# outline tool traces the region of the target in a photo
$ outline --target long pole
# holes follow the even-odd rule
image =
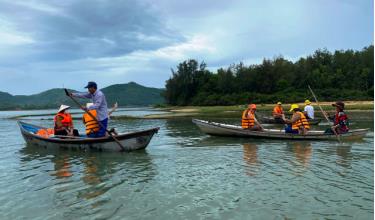
[[[327,114],[326,113],[322,108],[319,103],[313,91],[309,85],[308,86],[308,87],[313,96],[315,100],[315,101],[320,109],[323,115],[327,121],[330,126],[331,121],[330,123],[330,120],[328,118]],[[336,131],[336,130],[331,128],[334,133],[336,136],[338,141],[341,143],[340,137],[339,136]]]
[[[64,89],[67,96],[68,96],[83,110],[94,120],[100,125],[98,126],[104,127],[100,121],[87,110],[76,100],[71,96],[67,89]],[[118,139],[114,137],[111,132],[108,131],[108,129],[106,129],[107,132],[118,145],[120,146],[121,150],[121,151],[125,151],[125,149],[123,145],[117,140]]]

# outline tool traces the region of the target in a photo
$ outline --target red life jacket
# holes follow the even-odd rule
[[[70,114],[68,113],[59,113],[55,116],[54,121],[54,125],[55,123],[54,129],[57,130],[61,130],[67,128],[72,128],[73,126],[72,118]],[[59,127],[56,122],[57,122],[57,117],[62,117],[61,124],[62,122],[62,127]]]
[[[348,125],[347,121],[348,119],[347,115],[343,112],[338,112],[340,113],[336,113],[335,116],[334,121],[334,125],[338,125],[338,124],[340,125],[339,128],[338,127],[340,133],[345,133],[349,131],[349,129],[347,125]]]

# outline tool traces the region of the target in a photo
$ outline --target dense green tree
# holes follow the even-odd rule
[[[214,73],[207,70],[204,61],[200,64],[195,60],[188,60],[179,64],[176,71],[172,69],[172,76],[166,83],[165,99],[168,104],[175,105],[226,105],[241,104],[249,102],[258,103],[269,103],[278,100],[285,102],[300,102],[307,98],[312,99],[311,95],[307,89],[307,85],[311,86],[322,101],[344,100],[349,99],[354,100],[373,99],[374,71],[373,63],[374,57],[374,49],[372,45],[360,51],[342,50],[332,53],[326,49],[320,49],[305,58],[301,58],[294,63],[279,56],[272,59],[264,59],[261,64],[246,66],[242,63],[230,65],[227,69],[221,68]]]

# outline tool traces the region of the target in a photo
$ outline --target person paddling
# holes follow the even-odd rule
[[[335,107],[336,107],[336,111],[335,115],[333,119],[334,121],[334,125],[330,128],[325,131],[325,133],[333,134],[334,133],[333,130],[335,130],[337,134],[340,134],[347,133],[349,130],[348,124],[349,126],[348,118],[345,112],[344,111],[345,104],[343,102],[339,101],[335,103],[331,105]]]
[[[260,123],[257,120],[255,116],[256,106],[255,104],[249,104],[247,109],[245,110],[244,111],[242,115],[242,128],[254,131],[263,131],[264,129]]]
[[[307,133],[310,128],[309,123],[306,118],[304,114],[301,111],[301,110],[297,104],[292,104],[290,110],[288,111],[293,112],[292,118],[289,120],[290,119],[286,119],[284,120],[286,124],[291,124],[291,127],[290,125],[285,128],[285,133],[302,134],[307,134]]]
[[[61,105],[58,111],[58,112],[54,118],[54,135],[71,136],[79,136],[78,130],[76,129],[74,129],[73,122],[71,115],[67,110],[71,107],[66,105]]]
[[[102,137],[106,135],[106,131],[108,122],[108,111],[107,104],[105,96],[102,91],[101,91],[97,89],[97,84],[94,82],[88,82],[87,86],[84,88],[88,88],[88,92],[84,93],[69,93],[69,95],[73,97],[84,98],[92,99],[93,103],[93,105],[88,108],[87,107],[83,110],[93,110],[95,109],[97,113],[97,119],[100,123],[99,124],[99,130],[96,135],[96,137]]]

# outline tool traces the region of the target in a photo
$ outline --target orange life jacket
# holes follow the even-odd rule
[[[273,115],[278,114],[283,114],[283,110],[282,107],[277,105],[277,106],[274,107],[273,111]]]
[[[296,121],[293,123],[292,124],[292,128],[293,130],[297,130],[303,127],[305,129],[310,129],[309,123],[305,116],[302,112],[295,112],[300,115],[300,119]]]
[[[73,123],[71,115],[68,113],[59,113],[55,116],[54,120],[55,124],[55,130],[60,130],[64,128],[66,128],[73,127]],[[62,117],[61,124],[62,122],[62,127],[60,127],[56,124],[57,120],[57,117]]]
[[[83,123],[85,124],[86,128],[86,133],[87,135],[93,133],[95,133],[99,131],[99,125],[97,121],[92,118],[89,114],[85,113],[83,116]],[[96,119],[97,113],[97,111],[95,110],[91,110],[89,111]]]
[[[39,129],[36,134],[42,137],[47,138],[52,135],[54,134],[54,129],[52,128],[48,128],[46,129]]]
[[[242,117],[242,128],[244,128],[244,129],[253,127],[255,125],[254,114],[251,113],[249,109],[247,109],[243,112]],[[251,114],[248,114],[249,113]]]

